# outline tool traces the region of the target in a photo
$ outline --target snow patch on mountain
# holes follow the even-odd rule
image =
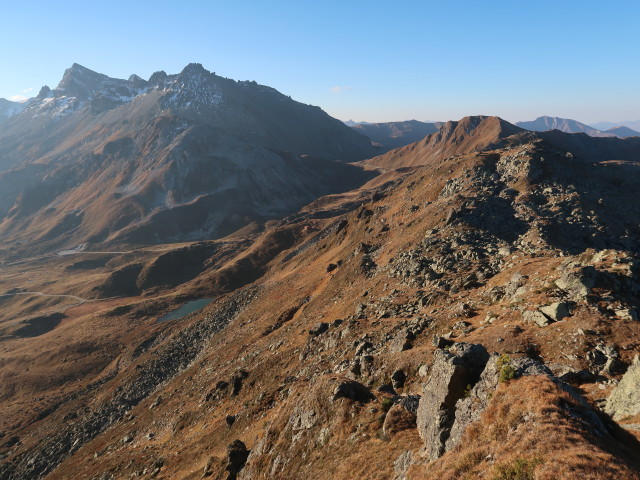
[[[32,99],[22,102],[15,102],[0,98],[0,121],[7,119],[22,112],[28,105]]]
[[[95,114],[129,103],[138,97],[157,91],[161,92],[165,99],[163,104],[164,108],[187,109],[203,114],[218,106],[223,100],[222,90],[216,83],[216,76],[203,68],[200,64],[190,64],[178,75],[167,75],[159,71],[146,81],[135,75],[131,75],[127,80],[112,78],[92,71],[75,63],[71,68],[67,69],[59,85],[54,89],[43,88],[43,92],[29,106],[28,110],[32,117],[46,117],[57,119],[89,106]],[[4,111],[0,106],[0,115]]]

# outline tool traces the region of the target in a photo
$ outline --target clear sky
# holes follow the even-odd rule
[[[499,115],[511,121],[528,120],[544,114],[588,122],[640,120],[640,0],[468,1],[366,1],[352,0],[330,1],[161,0],[57,1],[4,0],[0,5],[0,98],[33,97],[44,84],[55,87],[66,69],[75,62],[113,77],[126,78],[133,72],[147,79],[155,70],[177,73],[188,63],[197,62],[220,75],[269,85],[301,102],[318,105],[336,118],[372,121],[456,119],[471,114]]]

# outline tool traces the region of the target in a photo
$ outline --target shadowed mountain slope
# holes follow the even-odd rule
[[[374,123],[354,124],[350,126],[359,132],[368,137],[374,142],[379,145],[384,152],[413,143],[437,131],[441,124],[421,122],[414,119],[409,121],[378,123]]]
[[[198,64],[190,64],[177,76],[156,71],[147,82],[133,74],[128,80],[114,79],[74,64],[54,90],[44,86],[39,95],[21,112],[6,120],[0,133],[0,236],[5,244],[29,242],[32,248],[46,249],[88,243],[119,241],[142,244],[223,236],[253,221],[280,217],[325,194],[353,188],[371,175],[345,163],[369,157],[373,151],[368,139],[316,107],[300,104],[271,88],[251,82],[238,82],[212,74]]]
[[[628,127],[624,126],[614,127],[609,129],[604,132],[609,133],[615,136],[620,138],[624,138],[636,136],[640,136],[640,132],[634,130]]]

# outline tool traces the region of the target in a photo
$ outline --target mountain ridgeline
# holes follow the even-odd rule
[[[612,137],[625,138],[633,136],[640,136],[639,132],[635,131],[628,127],[622,126],[613,127],[603,131],[575,120],[556,117],[543,116],[531,121],[527,121],[517,122],[516,125],[522,128],[532,131],[540,131],[559,130],[566,133],[585,133],[590,136],[595,137]]]
[[[381,153],[385,153],[390,150],[401,147],[420,140],[426,136],[436,132],[441,124],[435,123],[421,122],[414,119],[409,121],[378,123],[353,123],[348,125],[370,138],[377,146],[381,151]]]
[[[190,64],[176,76],[157,71],[146,81],[135,75],[126,80],[110,78],[74,63],[54,90],[44,86],[36,98],[18,107],[11,102],[0,105],[5,113],[0,140],[0,237],[6,245],[27,243],[38,249],[67,247],[83,243],[122,242],[143,244],[223,236],[250,223],[285,216],[319,196],[353,188],[371,176],[348,162],[366,159],[374,153],[370,140],[313,106],[301,104],[269,87],[248,81],[235,81],[215,75],[198,64]]]

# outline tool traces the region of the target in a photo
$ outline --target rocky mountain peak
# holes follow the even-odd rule
[[[184,88],[197,90],[203,88],[205,84],[210,84],[214,77],[214,76],[199,63],[190,63],[179,73],[176,79],[176,83],[180,88]]]
[[[143,87],[148,85],[148,82],[139,76],[135,74],[133,74],[128,78],[128,82],[132,84],[135,87]]]
[[[170,89],[171,93],[167,96],[165,106],[174,108],[183,109],[189,108],[193,111],[203,114],[211,108],[220,104],[223,98],[222,91],[215,81],[215,76],[198,63],[190,63],[174,79]]]
[[[456,137],[471,135],[494,135],[498,138],[503,138],[520,132],[523,130],[496,116],[489,116],[479,115],[477,116],[469,116],[465,117],[459,121],[450,121],[444,124],[441,130],[444,138],[452,136]]]
[[[70,97],[75,97],[81,100],[86,100],[98,89],[103,82],[109,78],[106,75],[98,73],[76,63],[74,63],[71,67],[66,70],[61,81],[55,90],[60,94]]]
[[[148,81],[150,83],[156,85],[163,82],[167,79],[168,75],[167,74],[164,70],[160,70],[153,73],[150,77]]]
[[[48,97],[51,93],[51,88],[46,85],[40,89],[40,90],[36,98],[38,100],[43,100],[43,99]]]
[[[368,161],[372,164],[389,168],[420,165],[444,159],[448,156],[477,151],[481,151],[498,146],[506,138],[525,131],[496,116],[481,116],[469,116],[457,121],[446,122],[439,130],[420,141],[392,151]]]
[[[199,63],[190,63],[181,71],[180,75],[187,76],[193,76],[208,75],[212,73],[207,70]]]

